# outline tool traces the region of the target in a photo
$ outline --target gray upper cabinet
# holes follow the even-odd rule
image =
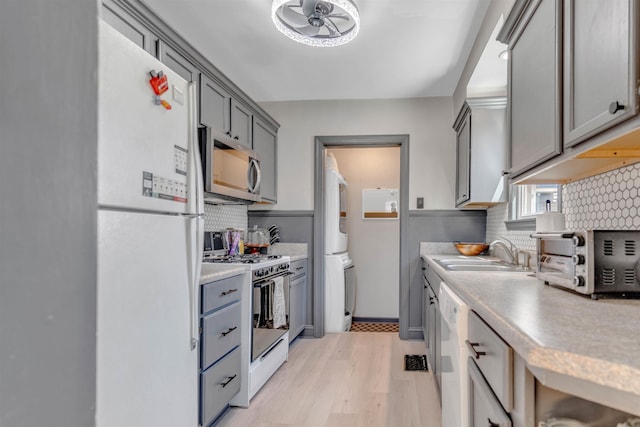
[[[561,22],[561,2],[553,0],[533,0],[529,4],[518,27],[509,41],[509,113],[511,154],[510,159],[510,176],[516,176],[549,159],[562,153],[561,125],[561,52],[560,48]]]
[[[507,194],[504,183],[503,173],[507,166],[506,109],[506,99],[502,97],[468,98],[453,124],[457,135],[457,169],[456,192],[456,207],[485,208],[507,200]]]
[[[219,131],[230,136],[230,128],[231,126],[230,119],[231,97],[227,91],[215,82],[203,74],[200,74],[200,123],[204,126],[210,127]]]
[[[273,202],[277,202],[277,160],[276,156],[277,150],[277,133],[262,121],[254,117],[253,122],[253,149],[260,156],[261,172],[261,196],[264,201]]]
[[[102,11],[102,19],[109,24],[129,39],[148,52],[155,57],[157,54],[157,44],[158,38],[146,27],[138,21],[132,18],[131,16],[112,0],[103,0]]]
[[[457,136],[456,148],[457,162],[456,197],[456,207],[469,200],[470,195],[470,155],[471,133],[471,111],[467,105],[464,111],[463,116],[457,124],[456,132]]]
[[[160,61],[168,66],[172,70],[188,81],[198,82],[199,72],[198,68],[190,62],[183,56],[163,41],[158,41],[159,53],[159,57]]]
[[[633,0],[603,0],[587,1],[565,0],[564,41],[564,146],[570,147],[637,114],[636,91],[637,81],[637,2]]]
[[[253,115],[250,109],[246,107],[231,96],[229,92],[219,84],[203,74],[200,74],[200,123],[204,126],[210,127],[231,137],[238,142],[252,149],[252,119]]]
[[[231,97],[231,137],[240,143],[245,145],[250,148],[253,146],[252,139],[252,112],[246,107],[235,99]]]

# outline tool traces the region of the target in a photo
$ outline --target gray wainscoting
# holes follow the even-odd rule
[[[307,294],[306,325],[303,335],[313,337],[314,333],[313,321],[314,317],[313,307],[314,273],[313,250],[314,212],[301,210],[291,211],[265,210],[257,211],[248,210],[248,224],[250,229],[255,225],[266,229],[272,225],[276,225],[279,229],[280,233],[280,241],[284,243],[308,243],[308,249]]]
[[[480,242],[485,241],[486,225],[486,211],[482,210],[411,210],[409,214],[409,258],[401,261],[401,268],[408,268],[410,281],[408,302],[409,322],[408,330],[405,336],[410,339],[422,339],[421,318],[421,307],[423,287],[420,253],[420,242],[448,242],[457,241]],[[401,307],[402,311],[407,307]]]
[[[421,320],[422,282],[421,275],[420,242],[484,241],[486,230],[486,210],[415,210],[409,212],[408,236],[409,252],[408,259],[401,259],[401,269],[407,269],[409,273],[408,297],[400,300],[407,301],[407,305],[399,309],[408,311],[408,330],[401,335],[409,339],[422,339]],[[314,292],[313,273],[313,226],[314,222],[313,211],[266,211],[248,211],[249,226],[257,225],[266,228],[274,224],[279,227],[282,242],[308,243],[309,266],[307,296],[307,326],[303,335],[314,337],[313,296]]]

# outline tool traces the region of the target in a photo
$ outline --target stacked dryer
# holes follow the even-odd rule
[[[350,330],[355,306],[356,279],[354,264],[347,251],[348,236],[347,229],[347,183],[339,172],[336,160],[332,153],[327,153],[325,161],[326,166],[325,175],[325,311],[325,332],[344,332]]]

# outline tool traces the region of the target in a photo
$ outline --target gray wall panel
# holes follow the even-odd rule
[[[410,289],[408,339],[422,339],[421,320],[421,307],[423,286],[422,282],[420,252],[420,242],[447,242],[458,241],[481,242],[485,241],[486,227],[486,211],[466,211],[462,210],[440,211],[409,211],[409,259],[402,261],[409,270]]]
[[[0,345],[0,426],[93,426],[95,409],[96,281],[97,49],[97,2],[70,0],[9,0],[2,3],[0,18],[0,130]]]

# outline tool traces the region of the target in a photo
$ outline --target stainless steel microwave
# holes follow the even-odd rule
[[[261,201],[260,190],[261,176],[259,156],[252,150],[229,136],[215,131],[210,128],[201,128],[199,135],[204,180],[205,200],[219,200],[217,199],[248,202],[256,202]]]

